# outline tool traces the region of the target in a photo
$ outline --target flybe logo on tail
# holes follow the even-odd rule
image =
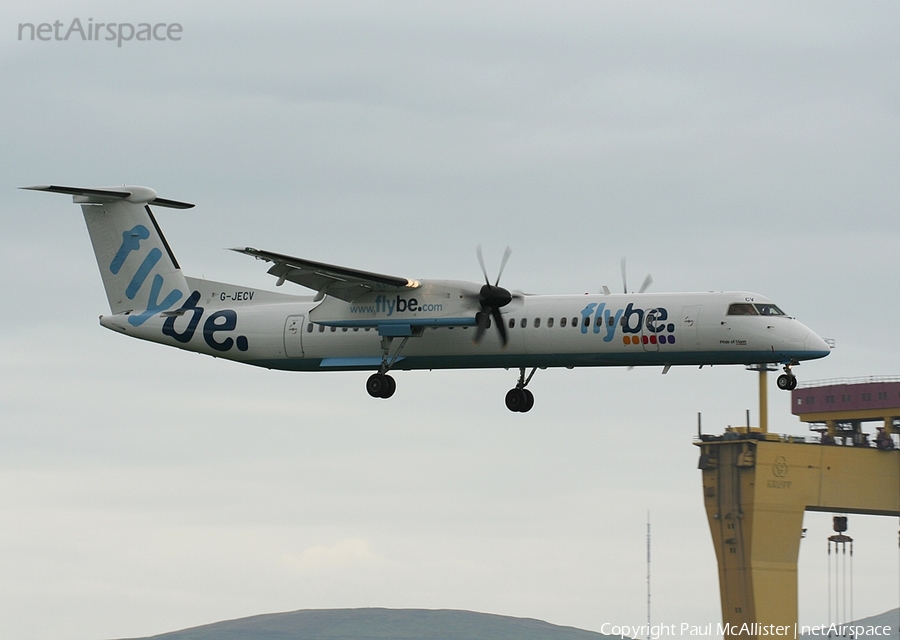
[[[249,345],[247,337],[242,335],[233,338],[228,335],[237,328],[237,313],[230,309],[223,309],[210,314],[203,323],[202,332],[203,339],[210,348],[221,352],[228,351],[235,347],[241,351],[248,351]],[[128,322],[135,327],[140,326],[155,314],[168,310],[185,295],[180,289],[172,289],[160,302],[160,297],[166,279],[157,272],[152,278],[146,310],[128,317]],[[205,310],[197,304],[201,295],[199,291],[194,291],[181,307],[181,315],[191,314],[187,325],[181,332],[175,327],[176,315],[169,316],[163,324],[162,333],[182,343],[189,343],[193,337]],[[108,267],[113,274],[119,274],[131,252],[139,252],[142,242],[150,238],[150,231],[146,226],[139,224],[122,233],[122,243]],[[141,290],[162,256],[161,250],[154,246],[145,255],[126,288],[125,293],[128,299],[134,299]]]
[[[136,327],[141,325],[154,315],[170,308],[184,296],[183,292],[177,289],[172,289],[160,302],[160,295],[165,282],[163,276],[157,273],[153,277],[147,303],[147,309],[137,314],[130,315],[127,322]],[[142,242],[150,237],[150,233],[146,226],[139,224],[122,233],[122,243],[112,260],[109,266],[110,271],[115,275],[120,272],[126,260],[131,253],[139,250]],[[149,275],[162,256],[162,252],[157,247],[153,247],[146,255],[127,286],[125,292],[127,298],[133,300],[144,285]]]

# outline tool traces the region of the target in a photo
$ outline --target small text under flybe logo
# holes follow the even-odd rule
[[[362,305],[350,305],[350,312],[354,314],[384,314],[389,317],[395,313],[437,312],[442,311],[443,305],[428,303],[423,304],[419,302],[417,298],[404,298],[398,295],[393,298],[380,294],[374,299],[374,304]]]

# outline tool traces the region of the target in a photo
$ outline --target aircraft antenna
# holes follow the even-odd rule
[[[650,640],[651,633],[650,628],[651,630],[651,532],[650,513],[648,509],[647,516],[647,532],[646,536],[647,550],[647,574],[646,578],[647,582],[647,640]]]

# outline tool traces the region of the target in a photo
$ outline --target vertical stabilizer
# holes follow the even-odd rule
[[[82,209],[112,313],[129,315],[128,322],[134,326],[139,326],[152,316],[170,309],[186,296],[189,289],[181,270],[150,209],[150,204],[176,208],[190,208],[190,204],[158,198],[152,188],[129,186],[106,188],[83,188],[52,186],[27,187],[27,189],[70,194]]]

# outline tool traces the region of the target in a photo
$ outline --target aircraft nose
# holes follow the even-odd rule
[[[816,358],[824,357],[830,354],[832,347],[828,342],[813,332],[810,332],[806,338],[805,343],[805,349],[809,352],[811,357]]]

